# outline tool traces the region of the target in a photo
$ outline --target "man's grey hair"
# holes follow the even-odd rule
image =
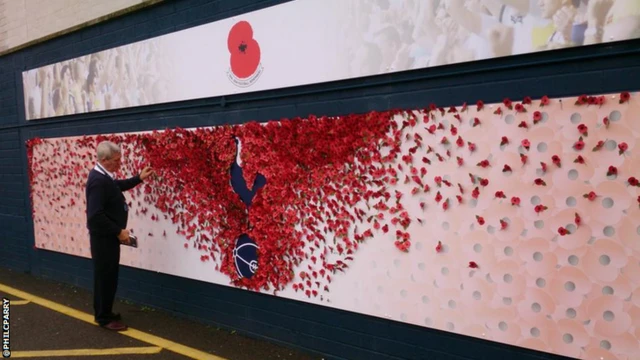
[[[108,141],[103,141],[98,144],[97,149],[97,156],[99,161],[107,160],[116,154],[122,153],[120,147],[116,144],[112,142]]]

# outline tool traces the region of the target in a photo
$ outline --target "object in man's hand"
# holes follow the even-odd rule
[[[136,236],[130,235],[128,241],[121,241],[119,242],[123,245],[130,246],[136,248],[138,247],[138,240]]]

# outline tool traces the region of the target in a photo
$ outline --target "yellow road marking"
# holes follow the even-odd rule
[[[159,347],[129,347],[127,348],[94,349],[80,349],[58,350],[21,351],[15,351],[11,352],[11,358],[49,357],[87,356],[106,355],[142,354],[157,354],[163,349]]]
[[[11,300],[10,305],[25,305],[29,303],[31,302],[27,300],[26,300]]]
[[[121,331],[120,334],[154,345],[185,356],[191,358],[196,359],[227,360],[225,359],[166,339],[130,328],[125,331]],[[0,291],[42,306],[93,325],[98,326],[94,321],[94,316],[66,306],[5,285],[0,283]]]

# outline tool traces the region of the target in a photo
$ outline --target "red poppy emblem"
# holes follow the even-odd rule
[[[239,79],[248,79],[254,76],[260,64],[261,56],[261,50],[258,42],[253,38],[254,34],[250,23],[246,21],[240,21],[233,26],[229,32],[228,39],[228,49],[230,53],[230,68],[232,73]]]

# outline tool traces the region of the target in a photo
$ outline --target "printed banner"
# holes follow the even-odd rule
[[[340,80],[491,58],[640,37],[640,3],[636,0],[493,0],[298,0],[227,19],[30,70],[23,73],[24,105],[27,120],[219,96]]]
[[[121,264],[249,290],[582,359],[638,359],[640,329],[640,123],[634,118],[640,111],[639,93],[514,101],[443,108],[433,105],[421,110],[275,121],[267,123],[94,136],[30,140],[28,147],[36,247],[78,256],[91,257],[86,226],[84,188],[89,170],[94,166],[96,143],[109,139],[122,145],[124,163],[118,177],[130,176],[147,164],[157,169],[158,177],[125,193],[129,206],[129,227],[139,239],[139,248],[122,247]]]

